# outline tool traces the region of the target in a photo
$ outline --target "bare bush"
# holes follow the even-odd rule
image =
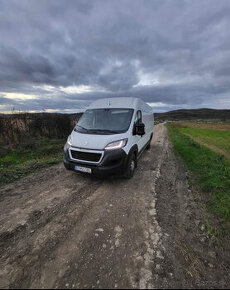
[[[27,139],[39,137],[58,138],[66,138],[73,128],[74,124],[76,123],[80,116],[80,114],[71,114],[73,115],[65,114],[41,113],[21,113],[17,114],[1,115],[0,118],[0,133],[1,143],[6,144],[12,147],[23,142],[26,142]]]

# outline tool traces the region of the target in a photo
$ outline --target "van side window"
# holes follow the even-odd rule
[[[135,123],[138,124],[142,123],[142,114],[141,110],[138,110],[136,114]]]

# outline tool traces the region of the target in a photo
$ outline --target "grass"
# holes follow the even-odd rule
[[[188,128],[181,128],[180,131],[184,134],[186,134],[192,137],[197,138],[207,144],[216,146],[216,147],[221,149],[227,152],[228,153],[230,153],[230,131],[212,130],[208,129]]]
[[[174,147],[175,152],[181,155],[190,171],[194,173],[198,180],[202,191],[205,193],[208,199],[208,205],[209,210],[225,221],[230,222],[230,163],[223,156],[196,142],[184,133],[188,133],[187,128],[185,130],[180,126],[175,125],[172,123],[167,125]],[[214,140],[213,142],[222,148],[228,148],[228,141],[225,142],[222,132],[219,132],[206,130],[201,132],[206,136],[207,140]],[[200,134],[199,129],[189,130],[189,134]],[[215,133],[217,137],[215,140]],[[195,130],[199,130],[196,133]]]
[[[59,163],[62,159],[62,151],[65,141],[66,140],[60,139],[39,138],[35,139],[26,140],[16,149],[5,149],[2,145],[0,152],[0,186],[14,181],[19,179],[24,176],[28,175],[42,168],[48,167],[55,164]]]
[[[220,232],[217,227],[215,227],[211,225],[209,220],[206,220],[205,225],[205,229],[209,236],[217,238],[220,236]]]

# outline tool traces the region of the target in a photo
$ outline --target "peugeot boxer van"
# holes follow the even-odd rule
[[[68,138],[67,142],[64,147],[64,164],[67,170],[71,170],[84,172],[101,176],[108,175],[121,174],[127,178],[131,178],[133,175],[138,162],[138,159],[143,151],[150,148],[150,144],[153,134],[154,118],[152,108],[141,100],[137,98],[111,98],[107,99],[101,99],[93,102],[80,118],[74,129]]]

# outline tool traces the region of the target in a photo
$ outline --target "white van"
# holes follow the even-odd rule
[[[117,174],[121,174],[127,178],[131,178],[137,165],[138,158],[145,148],[149,149],[153,133],[154,120],[152,108],[141,100],[137,98],[111,98],[107,99],[101,99],[93,102],[81,117],[68,139],[64,149],[64,164],[67,169],[77,171],[95,174],[100,176]]]

